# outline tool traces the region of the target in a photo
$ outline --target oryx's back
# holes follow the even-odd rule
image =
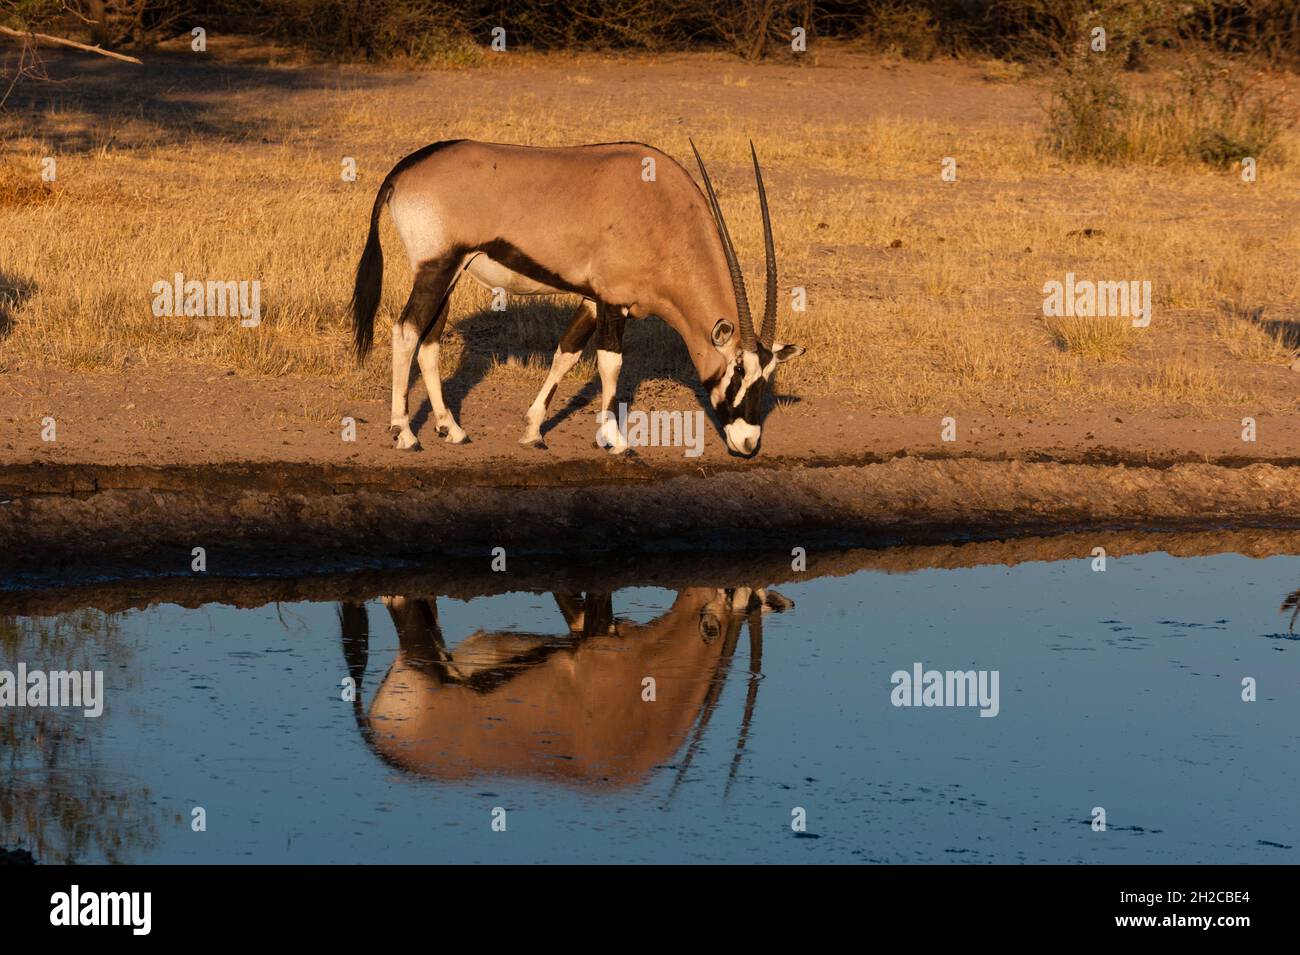
[[[410,155],[396,165],[386,181],[392,189],[388,204],[413,267],[449,256],[478,254],[469,271],[485,283],[495,275],[509,291],[527,292],[554,289],[619,301],[621,290],[643,284],[648,270],[663,271],[665,260],[714,247],[713,226],[705,200],[689,176],[671,157],[645,144],[617,143],[576,147],[544,148],[460,141],[435,144]]]

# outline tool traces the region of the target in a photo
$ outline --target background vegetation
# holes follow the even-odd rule
[[[574,47],[647,50],[722,48],[750,59],[789,54],[791,26],[803,26],[809,35],[851,40],[912,59],[975,53],[1026,61],[1067,58],[1087,36],[1091,22],[1103,22],[1126,51],[1128,67],[1140,67],[1153,50],[1199,45],[1225,54],[1251,53],[1280,66],[1300,61],[1300,0],[730,0],[722,4],[712,0],[1,0],[0,21],[14,27],[50,28],[87,33],[104,46],[146,47],[188,30],[194,23],[266,37],[338,58],[438,60],[468,56],[487,42],[492,26],[506,26],[512,44],[539,49]]]

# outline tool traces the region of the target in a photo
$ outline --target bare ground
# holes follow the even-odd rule
[[[63,371],[16,372],[0,378],[5,410],[0,413],[0,466],[26,463],[171,466],[279,462],[437,472],[450,481],[458,470],[543,472],[568,462],[600,467],[606,453],[594,447],[598,390],[596,382],[563,381],[544,430],[547,450],[521,448],[522,412],[536,393],[532,381],[487,380],[465,395],[448,389],[448,401],[472,440],[461,446],[446,445],[434,433],[422,384],[412,390],[413,427],[422,438],[422,452],[394,451],[388,433],[388,402],[385,398],[348,399],[334,383],[309,378],[259,379],[213,369],[171,368],[120,374]],[[709,415],[705,415],[702,455],[687,457],[683,447],[642,447],[624,470],[633,475],[640,467],[663,473],[777,464],[870,462],[900,455],[970,455],[987,459],[1106,461],[1152,464],[1186,461],[1237,463],[1247,460],[1282,463],[1300,460],[1300,427],[1291,415],[1261,415],[1256,419],[1255,442],[1244,441],[1241,418],[1175,418],[1103,408],[1042,415],[1013,416],[954,408],[956,441],[943,441],[940,416],[897,416],[864,410],[856,400],[828,395],[787,395],[766,421],[761,454],[748,463],[729,454]],[[635,384],[624,381],[621,396],[635,410],[702,410],[697,396],[681,385],[651,382],[634,396]],[[56,440],[42,441],[42,419],[54,416]],[[356,442],[343,441],[343,418],[356,421]]]
[[[45,238],[19,235],[28,265],[11,275],[0,261],[0,420],[0,569],[44,572],[51,568],[184,570],[192,546],[208,546],[225,572],[247,572],[269,558],[478,554],[491,545],[571,555],[623,546],[838,545],[1013,535],[1093,524],[1130,527],[1300,522],[1300,408],[1282,344],[1224,336],[1212,311],[1221,286],[1241,332],[1292,340],[1297,318],[1284,275],[1252,286],[1259,265],[1185,254],[1213,231],[1290,248],[1298,193],[1275,178],[1244,200],[1227,177],[1126,170],[1112,174],[1035,161],[1022,171],[977,142],[960,193],[941,192],[933,167],[948,149],[982,130],[1032,141],[1041,118],[1042,86],[986,82],[978,64],[900,64],[841,54],[809,66],[746,66],[714,57],[540,57],[432,75],[268,62],[265,53],[221,49],[205,66],[165,53],[126,90],[112,65],[55,58],[61,85],[22,90],[11,108],[38,121],[9,128],[25,176],[48,150],[68,158],[54,201],[20,190],[0,194],[0,226],[30,230],[60,210],[126,218],[146,245],[119,245],[121,260],[152,244],[167,251],[160,263],[99,262],[97,245],[65,245],[79,260],[44,252]],[[446,393],[472,443],[449,447],[432,435],[421,385],[411,393],[422,453],[394,452],[388,438],[386,348],[360,372],[349,366],[341,318],[358,227],[378,176],[404,151],[471,127],[503,140],[558,134],[570,139],[685,135],[698,128],[722,145],[765,128],[783,201],[782,252],[813,290],[813,311],[784,319],[792,339],[816,332],[815,352],[787,377],[756,460],[732,458],[707,420],[701,457],[654,446],[619,461],[594,448],[596,385],[571,374],[560,386],[540,452],[515,443],[564,317],[546,319],[525,343],[503,341],[470,306],[454,313]],[[1179,238],[1152,264],[1180,301],[1129,359],[1097,363],[1057,355],[1035,316],[1043,275],[1112,265],[1167,233]],[[240,332],[211,322],[125,323],[122,336],[95,338],[97,328],[123,320],[122,302],[145,308],[150,281],[197,258],[219,274],[260,274],[226,253],[249,243],[225,221],[253,222],[253,245],[287,249],[267,279],[280,278],[292,307],[268,317],[257,348],[232,343]],[[700,408],[688,367],[664,336],[633,329],[620,397],[640,410]],[[171,164],[218,159],[279,179],[254,182],[224,207],[226,183],[170,174]],[[249,196],[267,194],[287,210],[304,189],[321,221],[306,228],[257,218]],[[870,121],[902,116],[927,138],[919,150],[882,154]],[[213,234],[212,250],[166,245],[196,217]],[[356,154],[364,174],[355,187],[328,182],[340,154]],[[87,291],[76,336],[59,336],[69,297]],[[332,265],[323,269],[310,257],[317,230],[331,230]],[[773,139],[784,118],[800,129],[800,145]],[[388,313],[400,305],[402,279],[390,268]],[[1189,382],[1162,372],[1194,353]],[[94,296],[104,270],[116,284],[102,301]],[[956,441],[940,440],[945,416],[956,418]],[[1256,441],[1242,441],[1244,416],[1256,419]],[[55,441],[40,436],[46,416],[58,423]],[[340,437],[347,417],[357,424],[356,442]],[[742,183],[743,163],[718,164]],[[1075,237],[1080,226],[1099,227],[1096,240]]]

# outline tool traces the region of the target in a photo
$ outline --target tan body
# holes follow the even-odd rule
[[[707,327],[736,309],[725,260],[705,198],[687,172],[672,158],[644,144],[614,144],[559,148],[524,147],[464,141],[445,147],[394,176],[389,209],[413,270],[450,255],[469,263],[469,273],[489,287],[503,287],[518,294],[573,292],[609,306],[628,309],[630,318],[658,315],[681,334],[702,377],[717,373],[722,359],[708,337],[687,321],[687,315],[708,314]],[[494,259],[493,249],[508,246],[536,266],[524,268]],[[645,159],[654,160],[655,182],[642,179]]]
[[[391,426],[398,447],[419,448],[410,426],[407,390],[412,357],[419,361],[439,432],[454,444],[466,437],[443,403],[437,357],[451,291],[464,273],[487,287],[521,295],[572,293],[583,298],[557,350],[551,373],[527,415],[524,444],[541,445],[540,425],[555,388],[593,334],[597,335],[597,362],[602,380],[602,411],[610,411],[621,363],[623,325],[627,318],[660,317],[679,333],[716,410],[736,364],[741,344],[732,335],[737,323],[751,335],[747,303],[738,301],[738,275],[712,203],[675,159],[639,142],[544,148],[450,140],[426,148],[397,163],[380,188],[372,214],[370,235],[358,272],[353,314],[359,355],[368,351],[382,267],[377,228],[379,212],[388,207],[416,278],[411,297],[393,329],[393,398]],[[741,369],[747,386],[766,369],[752,356]],[[606,446],[621,452],[626,446],[615,430]]]

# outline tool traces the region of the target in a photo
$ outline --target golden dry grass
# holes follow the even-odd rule
[[[1110,316],[1054,316],[1045,319],[1045,324],[1054,341],[1063,350],[1082,357],[1102,361],[1115,361],[1127,356],[1134,332],[1130,319]]]
[[[927,414],[961,406],[1020,413],[1092,403],[1296,411],[1287,329],[1300,320],[1300,235],[1295,165],[1267,168],[1256,183],[1190,163],[1122,168],[1067,165],[1044,151],[1038,127],[844,113],[839,118],[783,113],[778,129],[759,136],[781,256],[783,331],[810,351],[781,374],[783,392],[853,394],[866,410]],[[382,224],[387,264],[377,348],[364,370],[352,367],[346,306],[375,188],[395,159],[420,144],[452,135],[541,145],[627,139],[646,140],[685,160],[690,153],[672,94],[645,82],[625,95],[617,112],[589,92],[610,75],[599,59],[567,67],[516,56],[521,87],[508,103],[473,97],[473,83],[458,82],[455,97],[420,97],[409,75],[363,85],[346,72],[330,85],[201,98],[203,115],[225,132],[164,133],[124,115],[102,123],[70,95],[38,113],[18,111],[3,117],[0,232],[7,237],[0,266],[0,368],[46,364],[100,370],[184,362],[267,376],[300,375],[330,378],[353,395],[379,395],[387,388],[385,325],[402,309],[410,276],[392,225]],[[480,361],[491,374],[541,381],[572,302],[513,302],[499,327],[486,327],[487,293],[465,285],[456,295],[443,358],[445,375],[466,361]],[[739,109],[722,107],[692,119],[691,133],[708,154],[755,290],[762,253],[747,150],[755,119]],[[1109,319],[1047,323],[1042,314],[1042,285],[1067,273],[1099,279],[1150,279],[1156,315],[1147,329],[1117,328]],[[226,319],[153,318],[151,286],[177,272],[196,278],[261,280],[263,321],[252,330]],[[649,375],[689,375],[680,344],[660,323],[628,333]],[[713,84],[758,101],[777,81],[760,67],[715,64]],[[58,154],[58,181],[48,188],[38,182],[41,157]],[[791,314],[788,289],[808,288],[808,311]],[[358,182],[340,179],[341,157],[357,158]],[[940,162],[956,157],[958,182],[942,182]],[[58,141],[76,136],[78,149],[59,149]],[[1262,308],[1265,321],[1239,318]],[[590,376],[587,362],[570,375]]]

